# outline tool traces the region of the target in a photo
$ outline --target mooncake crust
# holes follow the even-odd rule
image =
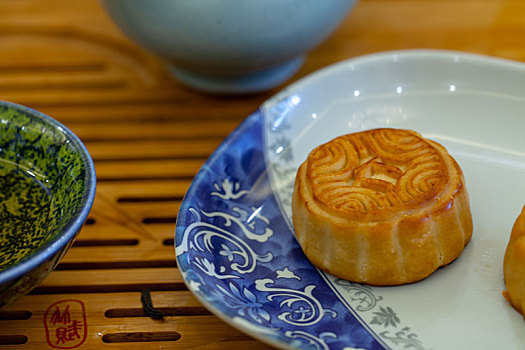
[[[510,303],[517,311],[525,316],[525,205],[514,223],[509,241],[505,252],[504,261],[504,278],[507,290],[506,293],[507,298]]]
[[[473,228],[468,195],[462,171],[456,162],[440,144],[424,138],[416,131],[384,128],[370,130],[341,136],[314,149],[297,171],[292,203],[292,216],[297,240],[308,258],[315,266],[338,277],[356,282],[378,285],[395,285],[415,282],[428,276],[438,268],[451,262],[459,256],[471,237]]]

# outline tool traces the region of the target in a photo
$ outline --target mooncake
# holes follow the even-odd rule
[[[418,281],[430,275],[440,267],[448,264],[460,256],[471,237],[473,228],[468,195],[462,171],[457,163],[442,145],[421,136],[416,131],[384,128],[370,130],[341,136],[315,148],[300,166],[296,176],[292,202],[292,217],[296,237],[305,254],[314,266],[335,276],[350,281],[375,285],[399,285]]]
[[[504,279],[506,284],[507,290],[505,294],[511,305],[520,313],[525,315],[525,207],[524,206],[513,226],[509,242],[508,242],[504,258]]]

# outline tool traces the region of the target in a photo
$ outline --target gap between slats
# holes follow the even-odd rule
[[[166,341],[173,342],[179,340],[181,337],[181,333],[173,331],[169,331],[167,332],[123,332],[107,333],[102,336],[102,341],[105,343],[120,343],[143,342],[153,342]]]
[[[0,320],[27,320],[31,318],[32,316],[32,312],[28,310],[0,310]]]
[[[105,261],[101,262],[65,262],[61,263],[56,267],[55,271],[72,270],[95,270],[118,269],[150,268],[155,268],[176,267],[175,257],[173,255],[173,259],[165,260],[136,261],[113,261],[109,262]]]
[[[0,346],[7,345],[19,345],[26,344],[28,341],[28,337],[24,335],[6,335],[4,336],[0,336]]]
[[[166,317],[173,316],[193,316],[212,315],[204,306],[198,306],[184,307],[178,306],[180,307],[156,307],[155,309],[163,313]],[[118,308],[112,308],[105,311],[104,315],[108,318],[131,317],[148,317],[142,308],[130,308],[120,307]],[[0,315],[1,318],[1,312]]]

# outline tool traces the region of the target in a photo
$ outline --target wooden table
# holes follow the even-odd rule
[[[251,96],[220,98],[197,93],[172,80],[160,60],[139,48],[122,35],[102,9],[99,2],[92,0],[12,0],[0,2],[1,23],[0,28],[0,98],[32,107],[57,119],[73,130],[85,143],[95,162],[98,181],[96,200],[86,225],[73,246],[55,271],[38,287],[7,309],[0,311],[0,342],[8,348],[41,349],[56,345],[56,338],[46,336],[44,321],[47,311],[52,312],[59,306],[79,309],[83,304],[86,317],[82,326],[87,326],[88,334],[80,349],[124,348],[128,349],[189,348],[234,349],[241,348],[260,349],[268,347],[234,329],[206,310],[187,290],[176,267],[173,244],[176,216],[183,196],[200,166],[227,135],[266,99],[282,88]],[[343,59],[378,51],[418,48],[433,48],[459,50],[525,61],[525,2],[520,0],[361,0],[340,28],[325,42],[310,54],[305,64],[288,84],[322,67]],[[150,290],[154,307],[166,313],[162,321],[144,315],[140,298],[141,288]]]

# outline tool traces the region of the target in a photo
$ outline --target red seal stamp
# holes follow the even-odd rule
[[[86,339],[87,335],[87,328],[85,307],[82,301],[71,299],[59,301],[51,305],[46,311],[44,317],[44,324],[46,332],[47,344],[54,348],[63,349],[71,349],[76,348],[82,344]]]

